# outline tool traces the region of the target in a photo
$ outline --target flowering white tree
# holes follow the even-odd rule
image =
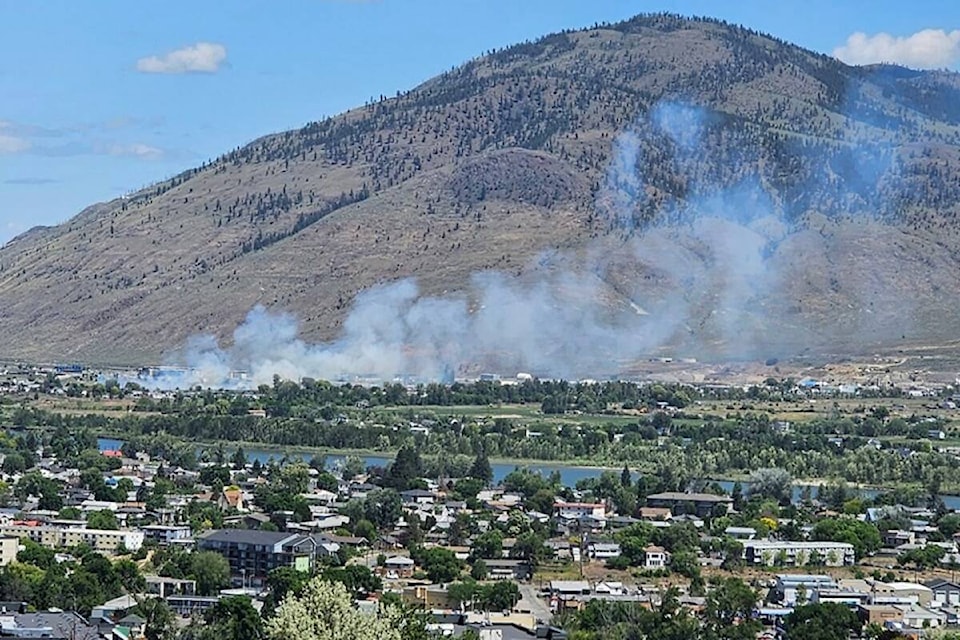
[[[400,612],[389,608],[376,615],[363,613],[355,607],[350,594],[342,583],[326,581],[318,577],[310,581],[299,595],[290,594],[285,598],[273,617],[266,624],[268,638],[272,640],[406,640],[402,631],[404,626],[398,618]]]

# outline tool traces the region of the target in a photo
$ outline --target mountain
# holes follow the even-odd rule
[[[960,199],[960,75],[888,66],[855,67],[756,32],[710,19],[644,14],[628,21],[546,36],[474,59],[405,93],[293,130],[263,137],[201,166],[120,199],[91,206],[61,226],[33,229],[0,249],[0,356],[38,360],[132,363],[158,362],[200,333],[232,342],[232,331],[256,305],[293,314],[307,342],[336,339],[362,291],[414,277],[418,295],[460,301],[471,314],[500,304],[482,275],[492,273],[513,301],[528,299],[542,305],[525,326],[559,344],[572,334],[585,336],[573,356],[597,345],[598,362],[664,352],[723,357],[822,352],[862,353],[903,343],[938,345],[951,340],[958,317],[960,245],[956,218]],[[525,311],[507,306],[499,322],[503,353],[516,353],[529,337],[509,329]],[[441,348],[407,316],[399,341]],[[538,367],[537,357],[507,356],[512,365]],[[585,322],[600,328],[597,333],[577,329]],[[498,349],[488,338],[480,351]]]

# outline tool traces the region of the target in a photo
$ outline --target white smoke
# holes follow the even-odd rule
[[[635,127],[617,137],[605,182],[597,196],[597,209],[612,227],[625,231],[614,250],[600,241],[580,260],[562,254],[540,260],[548,265],[524,280],[492,271],[473,275],[469,294],[441,298],[421,296],[415,280],[406,279],[358,293],[337,341],[310,345],[298,337],[298,321],[290,315],[255,307],[234,333],[228,347],[208,336],[193,338],[173,359],[188,371],[157,382],[167,386],[253,386],[271,382],[276,375],[286,379],[449,381],[456,372],[491,370],[502,374],[526,370],[543,377],[582,378],[612,374],[668,345],[691,353],[731,357],[757,356],[772,345],[783,345],[785,329],[769,325],[766,306],[783,286],[786,269],[777,248],[796,228],[753,175],[746,175],[734,189],[716,190],[689,177],[684,200],[656,202],[658,217],[649,219],[650,195],[647,178],[640,173],[645,136],[653,135],[679,167],[700,153],[709,115],[699,107],[661,102]],[[613,287],[605,276],[619,268],[621,262],[631,262],[634,275]]]

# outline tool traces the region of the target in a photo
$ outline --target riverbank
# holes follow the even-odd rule
[[[307,462],[318,456],[324,456],[328,467],[354,455],[363,459],[366,466],[385,466],[395,458],[397,449],[342,449],[318,447],[280,445],[246,441],[206,441],[193,443],[199,448],[207,450],[222,446],[229,457],[240,446],[249,460],[258,460],[263,464],[286,457],[290,459],[300,458]],[[547,475],[555,471],[560,473],[562,485],[573,487],[579,480],[597,477],[605,471],[620,473],[624,465],[612,466],[592,464],[585,459],[549,460],[502,457],[494,457],[489,459],[494,473],[494,481],[498,482],[516,468],[524,468]],[[894,490],[922,488],[920,484],[901,483],[884,486],[877,486],[846,482],[847,486],[868,498]],[[816,496],[820,486],[834,484],[838,481],[821,478],[794,479],[792,492],[795,502],[807,488],[811,489],[811,496]],[[714,474],[706,482],[716,482],[729,493],[736,482],[740,482],[746,491],[749,486],[750,474]],[[944,486],[942,497],[949,502],[948,508],[960,508],[960,484]],[[122,442],[122,433],[114,433],[104,436],[115,443]],[[424,455],[425,459],[436,459],[437,455]],[[637,477],[637,468],[631,468],[633,478]]]
[[[242,448],[249,457],[250,452],[276,453],[278,458],[311,458],[317,456],[337,456],[341,457],[354,456],[391,460],[396,457],[397,449],[356,449],[282,445],[249,441],[198,441],[193,443],[200,449],[207,450],[222,446],[229,456],[238,448]],[[575,459],[553,460],[504,457],[493,457],[488,459],[492,464],[513,465],[520,467],[571,467],[599,472],[607,471],[622,472],[623,466],[609,466],[590,464],[589,459]],[[120,442],[124,442],[124,434],[117,432],[102,431],[98,437],[102,440],[106,439]],[[435,460],[439,455],[427,454],[422,457]]]

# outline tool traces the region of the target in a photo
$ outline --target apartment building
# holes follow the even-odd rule
[[[33,522],[15,522],[10,524],[0,525],[0,536],[11,536],[18,539],[27,538],[38,544],[51,549],[67,548],[85,544],[95,551],[105,555],[114,555],[120,547],[130,551],[137,551],[144,543],[144,532],[137,530],[105,530],[76,527],[60,527],[45,525]]]
[[[742,542],[744,549],[744,558],[748,564],[770,566],[803,566],[807,565],[846,566],[855,564],[855,553],[853,545],[847,543],[823,541],[786,541],[748,540]]]
[[[317,557],[325,553],[324,541],[314,536],[286,532],[234,529],[221,529],[207,532],[197,537],[197,548],[202,551],[215,551],[221,554],[228,560],[234,582],[248,586],[259,586],[263,585],[268,573],[277,567],[291,567],[303,571],[308,571],[312,568]]]

